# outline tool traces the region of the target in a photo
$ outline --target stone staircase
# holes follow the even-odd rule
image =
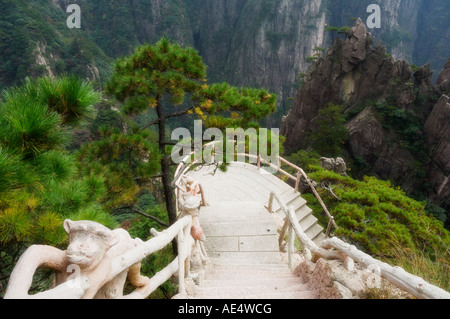
[[[312,299],[312,294],[298,277],[294,276],[283,259],[278,247],[278,236],[274,216],[268,213],[262,204],[257,202],[227,202],[225,203],[210,203],[210,207],[202,207],[200,221],[207,239],[205,245],[211,265],[204,278],[189,297],[193,299]]]
[[[244,163],[236,162],[229,164],[227,172],[215,171],[213,166],[204,166],[199,170],[189,172],[189,175],[200,182],[205,190],[207,200],[211,202],[216,202],[222,204],[227,202],[252,201],[267,204],[272,191],[276,192],[288,207],[292,206],[295,211],[301,227],[308,237],[320,246],[325,237],[323,228],[319,224],[311,209],[307,206],[307,202],[302,198],[300,193],[278,178],[262,169],[258,170],[256,166]],[[274,200],[272,209],[282,220],[285,216],[277,201]]]
[[[291,191],[286,191],[280,195],[280,197],[288,207],[292,206],[295,212],[298,221],[302,229],[308,237],[313,241],[319,246],[326,237],[324,233],[324,229],[318,223],[318,219],[312,214],[312,210],[307,206],[307,202],[302,198],[300,193]],[[278,202],[274,200],[273,204],[272,211],[280,217],[278,218],[284,218],[285,215],[280,206]]]
[[[310,238],[318,244],[324,239],[323,229],[317,222],[306,202],[293,188],[273,175],[250,164],[236,162],[229,165],[226,172],[216,171],[214,166],[206,166],[190,171],[188,175],[202,184],[209,205],[200,209],[200,222],[206,237],[205,246],[211,265],[207,271],[205,277],[188,297],[195,299],[311,299],[313,295],[298,277],[294,276],[283,258],[278,245],[278,229],[285,216],[276,200],[274,200],[271,215],[267,209],[270,194],[273,190],[289,206],[293,207],[302,228]]]
[[[200,285],[196,290],[191,299],[314,299],[313,295],[301,281],[299,277],[294,276],[285,264],[267,266],[239,265],[214,265]]]
[[[242,163],[232,163],[226,172],[217,171],[215,166],[198,167],[188,173],[194,179],[200,182],[206,194],[206,200],[210,205],[200,208],[200,222],[206,237],[205,248],[208,255],[207,262],[201,266],[198,258],[185,288],[174,299],[306,299],[329,298],[356,298],[367,289],[368,280],[367,273],[371,276],[375,275],[375,271],[370,271],[370,266],[382,267],[385,278],[399,288],[419,298],[448,299],[448,292],[427,283],[421,278],[408,273],[399,267],[392,267],[375,259],[336,237],[330,239],[329,245],[361,264],[366,270],[338,261],[330,266],[329,261],[319,262],[311,269],[308,264],[302,264],[305,283],[291,272],[285,255],[278,250],[278,230],[285,216],[276,199],[272,202],[271,213],[268,212],[268,203],[271,193],[275,192],[282,202],[293,209],[300,224],[301,230],[295,225],[297,235],[304,241],[305,234],[319,246],[325,237],[323,230],[298,192],[272,174],[267,173],[253,165]]]
[[[223,263],[266,264],[281,262],[281,256],[278,245],[278,234],[276,224],[274,218],[267,211],[262,204],[255,202],[226,202],[224,203],[213,203],[208,207],[202,207],[200,217],[200,223],[203,229],[207,239],[205,243],[205,247],[210,258],[218,259],[217,262]]]

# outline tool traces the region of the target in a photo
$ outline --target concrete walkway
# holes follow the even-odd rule
[[[265,207],[271,191],[275,191],[279,194],[284,194],[294,200],[299,196],[290,186],[270,174],[263,174],[253,165],[241,163],[231,163],[226,173],[217,170],[212,166],[204,166],[200,169],[189,172],[190,176],[202,184],[209,206],[200,208],[200,222],[206,236],[205,247],[212,265],[206,276],[191,298],[218,299],[281,299],[312,298],[312,295],[299,279],[292,274],[279,251],[277,225],[280,217],[276,214],[270,214]],[[306,206],[304,201],[301,206]]]

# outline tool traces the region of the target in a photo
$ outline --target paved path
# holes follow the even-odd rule
[[[270,192],[275,191],[288,199],[295,200],[300,196],[288,185],[270,174],[261,174],[255,166],[242,163],[231,163],[226,173],[217,170],[212,166],[205,166],[198,170],[191,171],[189,175],[202,184],[209,206],[201,208],[200,217],[200,222],[206,236],[205,247],[212,264],[210,269],[191,298],[222,299],[299,299],[311,298],[312,294],[308,290],[291,272],[282,258],[278,245],[277,214],[270,214],[264,206],[268,203]],[[303,201],[301,207],[305,206]]]

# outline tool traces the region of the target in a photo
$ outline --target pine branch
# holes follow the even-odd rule
[[[164,116],[164,119],[167,119],[184,115],[188,114],[190,110],[191,111],[195,109],[192,107],[186,110],[169,114]],[[159,123],[161,119],[158,118],[148,123],[141,128],[141,129],[145,129],[151,126],[155,125]]]
[[[158,124],[160,120],[161,119],[157,119],[155,120],[150,122],[145,125],[141,128],[142,130],[146,129],[151,126],[154,125]]]
[[[172,113],[165,116],[166,119],[180,116],[185,115],[189,113],[189,111],[193,111],[194,109],[194,107],[192,107],[188,109],[183,111]]]

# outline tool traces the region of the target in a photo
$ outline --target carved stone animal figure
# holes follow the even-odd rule
[[[18,262],[11,275],[5,298],[29,298],[28,291],[31,285],[34,274],[37,268],[49,268],[55,271],[56,277],[55,284],[59,294],[42,292],[39,297],[46,298],[71,298],[76,297],[75,289],[68,287],[58,291],[58,287],[69,280],[79,278],[84,286],[80,297],[86,299],[96,298],[103,299],[114,299],[123,297],[123,289],[127,276],[132,285],[143,290],[150,283],[150,279],[140,274],[140,263],[134,264],[130,268],[115,276],[111,274],[113,259],[122,255],[142,242],[138,239],[132,239],[128,233],[122,229],[111,230],[100,224],[90,221],[78,221],[64,220],[64,228],[69,236],[69,247],[64,251],[50,246],[34,245],[27,249]]]

